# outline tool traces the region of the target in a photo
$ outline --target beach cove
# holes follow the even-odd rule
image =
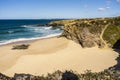
[[[46,75],[47,73],[51,73],[57,70],[65,71],[66,70],[71,70],[76,71],[79,73],[84,73],[85,70],[90,70],[93,72],[97,72],[104,71],[104,69],[108,69],[108,68],[113,66],[117,64],[116,58],[118,57],[118,53],[109,48],[103,49],[101,49],[97,47],[87,48],[83,48],[78,44],[71,40],[64,38],[52,37],[54,38],[49,38],[40,40],[36,40],[28,43],[30,44],[30,45],[28,49],[24,50],[12,50],[13,45],[17,45],[16,44],[12,44],[1,46],[0,47],[0,72],[8,76],[14,76],[15,73],[27,73],[35,75],[42,75],[42,74]]]

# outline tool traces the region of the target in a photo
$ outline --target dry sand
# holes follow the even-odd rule
[[[34,41],[30,43],[29,42],[30,46],[29,49],[25,50],[11,50],[11,49],[14,44],[3,46],[0,47],[0,72],[1,72],[9,76],[13,76],[15,72],[16,73],[29,73],[34,75],[38,75],[45,74],[45,76],[48,72],[50,73],[54,72],[56,70],[60,70],[62,71],[67,70],[71,70],[76,71],[79,73],[81,73],[85,71],[86,70],[91,70],[94,72],[96,72],[103,71],[103,70],[115,65],[117,62],[115,59],[117,58],[118,54],[119,53],[115,52],[111,49],[100,49],[96,47],[90,48],[81,48],[80,45],[70,40],[68,40],[64,38],[59,38],[56,37],[52,38],[46,39]]]

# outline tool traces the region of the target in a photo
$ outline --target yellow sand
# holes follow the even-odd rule
[[[11,50],[11,49],[14,44],[4,46],[0,47],[0,72],[1,72],[9,76],[13,76],[15,72],[16,73],[29,73],[34,75],[38,75],[45,74],[45,76],[48,72],[50,73],[54,72],[56,70],[60,70],[62,71],[67,70],[71,70],[76,71],[79,73],[83,72],[88,69],[89,70],[93,70],[91,71],[96,72],[103,71],[103,70],[115,65],[118,62],[114,59],[116,59],[118,55],[119,54],[110,49],[100,49],[96,47],[92,48],[86,48],[84,49],[80,47],[80,45],[70,40],[68,40],[64,38],[59,38],[56,37],[52,38],[46,39],[34,41],[30,43],[29,42],[30,46],[29,49],[25,50]]]

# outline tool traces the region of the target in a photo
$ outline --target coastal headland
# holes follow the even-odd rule
[[[13,46],[18,44],[15,43],[2,46],[0,46],[0,72],[8,76],[14,76],[15,73],[26,73],[34,75],[43,75],[41,74],[47,75],[47,73],[52,73],[57,70],[63,71],[70,70],[76,71],[80,74],[87,70],[91,70],[93,72],[100,72],[110,68],[111,67],[113,67],[118,64],[117,58],[119,58],[119,52],[116,51],[120,48],[119,44],[120,36],[120,17],[116,17],[114,18],[109,18],[91,19],[71,20],[67,20],[51,22],[50,25],[60,25],[64,26],[63,28],[63,32],[60,37],[55,37],[39,40],[32,41],[28,43],[26,43],[30,45],[28,49],[22,50],[12,50]]]

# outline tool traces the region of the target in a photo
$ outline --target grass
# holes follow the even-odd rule
[[[107,43],[111,44],[110,45],[110,47],[113,47],[116,42],[120,39],[120,26],[110,25],[109,25],[105,31],[103,35],[103,39],[107,41]]]

